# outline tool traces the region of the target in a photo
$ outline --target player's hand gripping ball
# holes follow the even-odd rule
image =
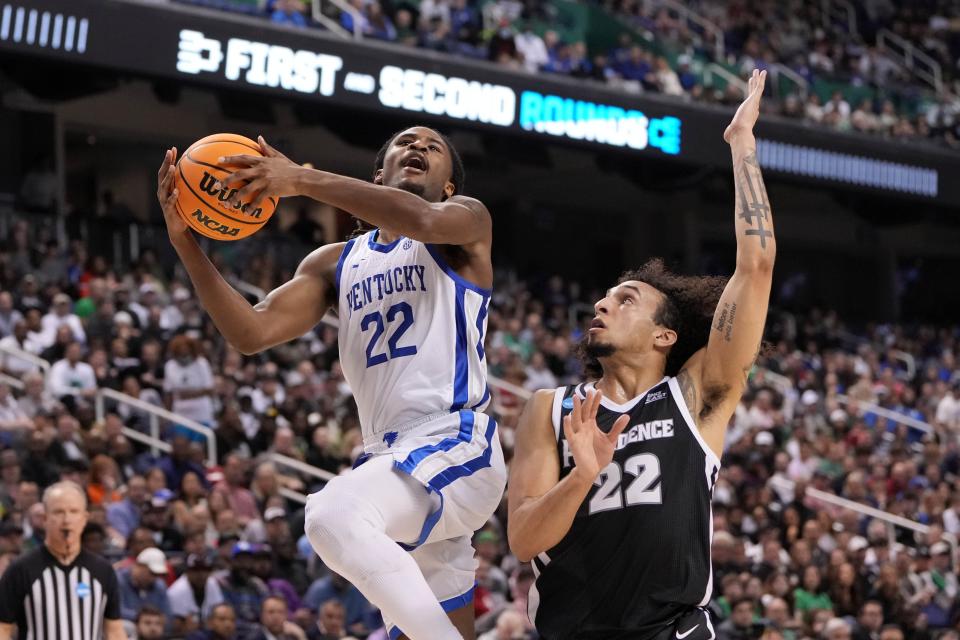
[[[217,186],[220,181],[235,171],[236,167],[218,164],[218,158],[240,155],[262,156],[261,148],[255,141],[240,135],[221,133],[202,138],[189,147],[180,158],[176,166],[175,183],[178,193],[176,209],[188,226],[198,233],[212,239],[232,241],[247,237],[261,229],[274,213],[278,201],[275,197],[264,198],[255,209],[250,206],[255,194],[244,202],[236,202],[237,192],[247,183]]]

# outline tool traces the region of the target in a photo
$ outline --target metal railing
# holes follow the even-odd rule
[[[242,293],[249,295],[255,298],[259,301],[263,300],[267,294],[263,289],[243,280],[238,279],[234,279],[231,283],[233,287]]]
[[[117,403],[127,405],[145,413],[149,414],[149,421],[150,437],[161,442],[159,420],[163,419],[194,432],[204,436],[206,440],[207,461],[210,466],[216,465],[218,460],[215,433],[212,429],[195,421],[165,409],[109,388],[99,388],[97,392],[95,405],[97,421],[103,420],[106,412],[106,400],[109,399]]]
[[[854,399],[842,394],[835,396],[838,402],[862,413],[872,413],[882,418],[920,430],[927,434],[932,434],[936,432],[933,426],[928,423],[894,411],[885,408],[873,403]]]
[[[770,65],[774,72],[781,76],[785,77],[797,87],[801,100],[805,102],[809,93],[809,83],[805,78],[788,66],[778,63],[774,63]],[[776,86],[779,90],[779,81]]]
[[[715,60],[723,60],[725,56],[724,33],[722,28],[676,0],[644,0],[644,12],[648,15],[652,14],[654,8],[665,8],[676,13],[684,19],[700,27],[708,38],[712,39]]]
[[[908,381],[911,381],[915,377],[917,369],[915,359],[910,353],[900,350],[894,350],[891,352],[894,357],[902,362],[906,365],[907,369],[904,375],[899,376]]]
[[[709,63],[703,66],[703,80],[705,86],[712,86],[713,74],[722,77],[727,83],[735,86],[740,89],[742,95],[745,97],[747,92],[747,83],[734,73],[719,64],[713,63]]]
[[[14,389],[23,390],[25,386],[22,380],[13,376],[4,373],[0,373],[0,383],[5,384]]]
[[[877,46],[880,51],[900,63],[910,71],[919,79],[929,84],[937,94],[943,93],[942,71],[939,63],[908,41],[887,29],[880,29],[877,34]]]
[[[49,372],[51,365],[48,361],[24,350],[8,345],[0,345],[0,352],[6,353],[8,357],[11,357],[28,362],[39,368],[45,376]]]
[[[340,0],[326,0],[342,12],[349,13],[353,19],[353,29],[352,33],[344,27],[337,21],[323,13],[322,0],[312,0],[312,16],[315,21],[337,35],[346,38],[363,39],[363,34],[361,28],[361,13],[349,4]]]
[[[318,468],[296,459],[285,455],[273,452],[269,455],[268,459],[276,465],[283,466],[314,477],[326,482],[336,477],[336,475],[326,470]]]
[[[287,499],[297,502],[301,504],[306,504],[307,498],[305,494],[286,488],[281,487],[278,491],[279,495]]]
[[[804,497],[808,497],[834,507],[858,513],[863,516],[874,518],[883,522],[888,526],[888,531],[891,542],[895,540],[893,528],[899,527],[925,536],[930,530],[929,526],[892,513],[887,512],[840,496],[810,487],[807,487],[804,492]],[[778,488],[794,490],[797,484],[793,481],[785,478],[771,478],[768,483],[774,489]]]

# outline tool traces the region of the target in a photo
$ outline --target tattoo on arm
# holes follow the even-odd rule
[[[736,303],[724,303],[723,307],[718,315],[714,329],[720,333],[724,338],[726,342],[732,341],[732,331],[737,308]]]
[[[744,231],[745,236],[759,236],[761,248],[765,250],[767,246],[767,238],[773,238],[773,232],[768,228],[764,226],[769,220],[770,209],[766,191],[761,175],[755,152],[751,152],[744,159],[741,172],[736,177],[735,182],[741,205],[739,216],[751,227]]]

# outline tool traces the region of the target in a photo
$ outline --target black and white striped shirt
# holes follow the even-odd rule
[[[0,622],[17,625],[20,640],[100,640],[104,633],[104,619],[120,619],[120,605],[116,574],[110,564],[99,556],[82,550],[70,566],[63,565],[43,546],[17,559],[0,578]]]

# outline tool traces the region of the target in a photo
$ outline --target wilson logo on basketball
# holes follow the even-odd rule
[[[217,189],[215,185],[218,179],[204,170],[199,186],[200,190],[208,194],[217,198],[221,205],[241,212],[255,218],[259,218],[263,210],[259,207],[249,214],[248,212],[249,203],[243,203],[239,206],[232,203],[239,189],[233,188],[229,189],[223,188]]]
[[[274,214],[278,201],[277,197],[267,197],[255,208],[250,205],[251,197],[240,203],[236,202],[239,191],[246,182],[239,183],[227,188],[217,188],[216,183],[224,179],[236,170],[237,166],[221,165],[219,158],[240,155],[262,156],[259,143],[243,136],[221,133],[205,137],[191,145],[178,160],[176,167],[176,184],[179,190],[176,206],[179,214],[193,230],[207,237],[219,240],[236,240],[247,237],[259,230]]]

